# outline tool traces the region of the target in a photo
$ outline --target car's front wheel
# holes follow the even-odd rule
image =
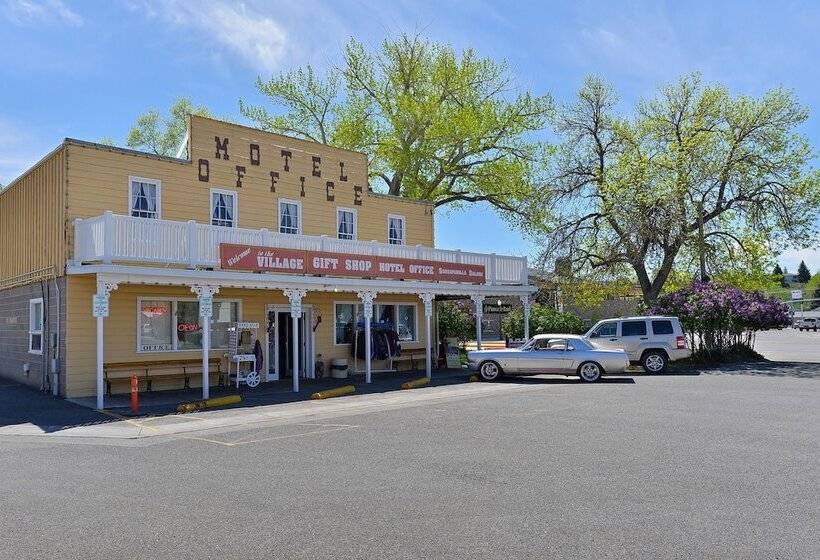
[[[663,352],[655,351],[647,351],[642,357],[641,364],[646,372],[652,374],[657,374],[662,373],[667,369],[668,361],[666,356]]]
[[[582,382],[587,382],[589,383],[598,381],[602,374],[601,366],[594,362],[585,362],[580,365],[578,369],[578,374]]]
[[[484,381],[492,382],[498,379],[501,375],[501,370],[500,366],[496,363],[492,361],[486,361],[481,364],[478,371],[480,378]]]

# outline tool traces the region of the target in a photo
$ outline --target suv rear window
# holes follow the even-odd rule
[[[643,336],[647,334],[646,321],[622,321],[622,336]]]
[[[674,333],[674,329],[670,320],[652,320],[652,328],[653,334],[658,335],[670,335]]]

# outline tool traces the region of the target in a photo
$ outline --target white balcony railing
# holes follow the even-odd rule
[[[173,264],[191,267],[219,267],[219,245],[223,243],[242,244],[294,249],[383,256],[480,265],[484,265],[487,284],[519,285],[528,283],[526,257],[521,257],[437,249],[418,245],[395,245],[373,241],[345,240],[324,236],[311,236],[275,233],[264,229],[259,230],[213,226],[192,221],[186,222],[128,217],[107,212],[103,215],[75,221],[74,262],[81,263],[139,262]]]

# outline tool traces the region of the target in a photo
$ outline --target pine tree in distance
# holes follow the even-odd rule
[[[811,274],[805,262],[801,260],[800,264],[798,268],[797,277],[798,282],[805,284],[811,279]]]

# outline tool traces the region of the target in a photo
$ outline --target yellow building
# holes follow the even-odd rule
[[[262,382],[287,381],[298,391],[299,380],[327,373],[334,360],[348,360],[349,369],[370,381],[372,372],[408,367],[417,357],[431,374],[436,297],[472,297],[481,313],[483,297],[517,296],[526,303],[530,293],[525,258],[434,249],[434,205],[369,191],[366,155],[193,115],[179,159],[68,139],[0,193],[0,375],[71,397],[96,395],[101,408],[105,392],[128,391],[127,376],[138,373],[141,391],[202,385],[203,394],[237,368],[236,354],[252,352],[254,360],[240,365]],[[238,342],[256,347],[239,352]]]

